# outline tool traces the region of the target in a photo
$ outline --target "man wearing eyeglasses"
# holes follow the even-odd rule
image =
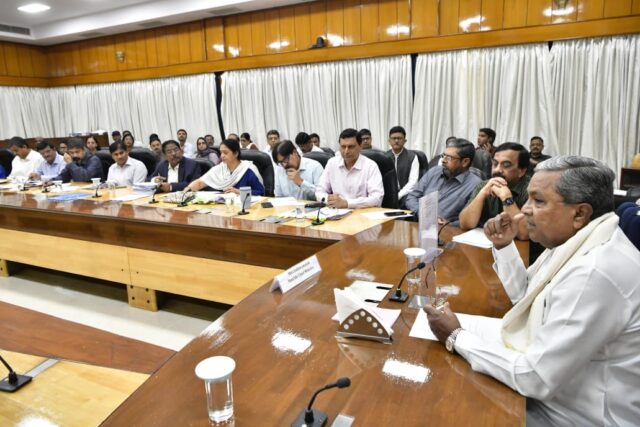
[[[457,138],[449,142],[442,156],[442,165],[433,167],[421,178],[414,190],[407,195],[405,206],[417,215],[419,208],[419,199],[425,195],[434,191],[439,191],[438,206],[438,218],[440,223],[450,222],[457,225],[459,213],[465,205],[475,187],[481,182],[481,178],[470,171],[475,152],[474,144],[464,139]]]
[[[316,186],[320,181],[323,169],[319,162],[301,156],[292,142],[287,139],[273,146],[272,157],[277,166],[275,169],[275,183],[274,192],[276,197],[293,197],[300,200],[316,200],[315,194]]]
[[[180,143],[174,140],[167,140],[162,145],[162,152],[165,159],[158,164],[152,175],[152,182],[160,183],[159,192],[166,192],[181,191],[190,183],[201,177],[200,165],[194,160],[184,157]]]

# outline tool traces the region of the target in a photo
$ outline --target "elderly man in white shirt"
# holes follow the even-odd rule
[[[384,190],[381,173],[375,162],[360,154],[361,150],[361,140],[356,129],[345,129],[340,135],[339,140],[341,157],[331,158],[328,162],[316,190],[316,196],[317,200],[325,199],[330,207],[343,208],[356,208],[377,207],[381,205],[384,195]]]
[[[109,146],[109,150],[115,163],[109,167],[107,181],[115,183],[120,186],[131,186],[136,183],[140,183],[145,181],[148,173],[144,163],[129,156],[124,143],[120,142],[114,142]]]
[[[276,164],[275,169],[275,183],[274,192],[276,197],[292,197],[302,200],[315,200],[315,192],[316,186],[320,181],[323,171],[321,164],[314,160],[302,157],[292,142],[288,140],[284,140],[275,146],[272,153],[272,158]]]
[[[504,212],[485,223],[484,232],[494,245],[495,269],[515,305],[499,322],[485,318],[469,330],[463,330],[446,303],[443,311],[430,306],[425,307],[432,331],[449,351],[455,351],[469,361],[473,369],[490,375],[527,397],[527,426],[637,426],[640,419],[640,294],[640,254],[618,226],[618,218],[613,212],[614,205],[612,192],[613,172],[601,162],[578,156],[562,156],[539,163],[529,185],[529,198],[521,213],[513,217]],[[548,248],[529,269],[525,269],[513,242],[521,220],[526,220],[531,239]]]
[[[36,170],[44,160],[41,155],[35,151],[30,149],[26,141],[20,137],[13,137],[9,142],[11,150],[15,156],[12,161],[12,169],[8,178],[23,178],[28,179]]]

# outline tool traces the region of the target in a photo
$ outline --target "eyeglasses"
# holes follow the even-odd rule
[[[461,157],[451,156],[444,153],[442,153],[442,159],[448,161],[457,160],[461,160]]]
[[[177,153],[181,151],[179,148],[175,148],[173,149],[169,149],[165,150],[165,154],[167,154],[169,155]]]

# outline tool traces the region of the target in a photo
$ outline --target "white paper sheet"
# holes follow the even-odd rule
[[[304,202],[300,202],[298,201],[293,197],[278,197],[276,198],[272,198],[268,201],[275,207],[292,206],[304,205]]]
[[[412,217],[412,214],[407,214],[390,217],[386,216],[385,213],[389,211],[378,211],[376,212],[369,212],[361,213],[360,215],[365,217],[366,218],[371,220],[392,219],[401,218]]]
[[[454,236],[452,240],[456,242],[478,247],[483,248],[489,249],[493,247],[492,243],[485,235],[483,229],[479,228],[475,228],[459,235]]]
[[[614,195],[619,196],[625,197],[627,196],[627,192],[626,190],[618,189],[614,189],[613,191]]]
[[[135,194],[130,194],[117,197],[111,200],[122,202],[126,202],[136,200],[150,196],[150,194],[146,194],[134,193]]]
[[[502,319],[461,313],[455,313],[458,319],[462,328],[482,336],[486,339],[495,340],[499,340],[499,332],[501,327]],[[423,339],[437,341],[437,339],[431,330],[425,310],[419,310],[415,321],[408,336]],[[477,329],[483,329],[486,333],[482,334]]]

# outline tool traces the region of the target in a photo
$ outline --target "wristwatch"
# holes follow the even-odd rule
[[[509,197],[502,201],[504,206],[510,206],[514,204],[515,203],[513,197]]]
[[[454,346],[456,339],[458,335],[463,329],[461,327],[456,329],[447,337],[447,338],[445,342],[445,347],[449,352],[453,353],[454,351]]]

